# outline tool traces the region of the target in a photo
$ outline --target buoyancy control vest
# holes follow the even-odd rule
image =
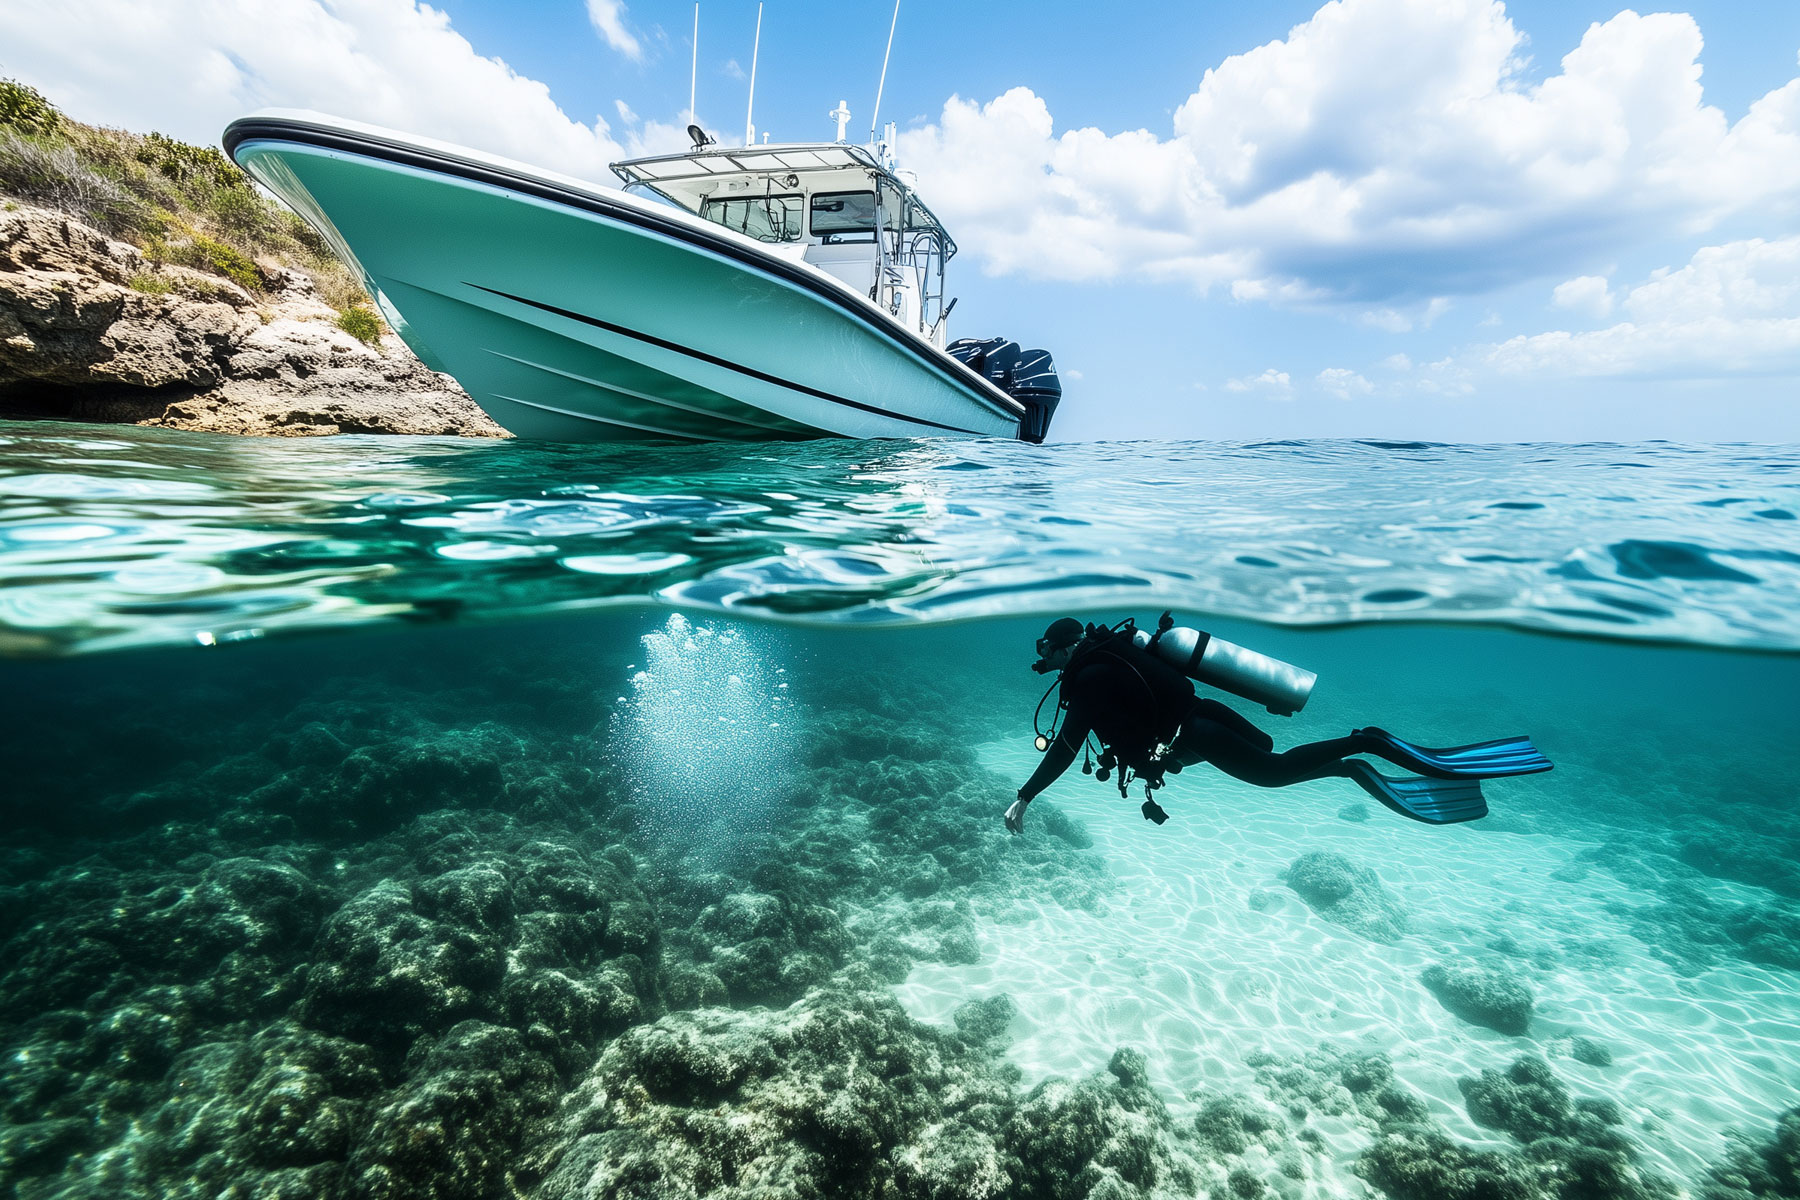
[[[1094,629],[1079,643],[1063,673],[1060,699],[1064,708],[1078,702],[1091,721],[1093,733],[1117,761],[1141,772],[1151,764],[1156,747],[1171,741],[1196,698],[1193,683],[1173,666],[1133,642],[1131,628],[1120,630]]]

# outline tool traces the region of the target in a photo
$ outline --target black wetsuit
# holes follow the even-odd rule
[[[1091,731],[1116,755],[1120,764],[1141,771],[1158,743],[1170,745],[1169,757],[1184,767],[1207,761],[1233,777],[1261,787],[1279,787],[1333,773],[1342,757],[1372,749],[1355,735],[1306,744],[1275,754],[1271,737],[1220,701],[1195,697],[1193,683],[1169,664],[1120,638],[1088,640],[1079,646],[1063,674],[1060,697],[1066,709],[1056,738],[1019,794],[1028,801],[1052,783],[1070,766]]]

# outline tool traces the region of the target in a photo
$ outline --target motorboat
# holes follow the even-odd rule
[[[887,148],[846,143],[842,103],[836,142],[719,146],[693,126],[691,151],[614,163],[623,188],[601,186],[458,146],[309,112],[268,110],[232,122],[222,140],[231,159],[305,219],[358,275],[386,321],[429,367],[449,373],[500,425],[520,436],[561,440],[745,440],[946,436],[1043,439],[1062,392],[1051,357],[1003,338],[949,340],[945,269],[957,246]]]

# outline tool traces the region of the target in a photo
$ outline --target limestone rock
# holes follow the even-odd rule
[[[335,326],[336,315],[304,273],[274,264],[259,264],[268,292],[264,302],[229,280],[184,267],[152,264],[139,250],[51,210],[20,206],[0,213],[0,410],[238,434],[306,435],[344,432],[505,436],[450,378],[428,370],[391,332],[370,347]]]

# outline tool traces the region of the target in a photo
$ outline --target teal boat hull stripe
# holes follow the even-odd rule
[[[788,380],[685,346],[576,312],[471,283],[469,287],[559,316],[627,337],[759,380],[833,403],[884,417],[947,431],[982,436],[981,431],[911,416],[846,398]]]
[[[681,403],[665,397],[657,396],[495,350],[489,348],[486,353],[530,369],[573,381],[602,391],[630,397],[656,406],[703,417],[711,421],[743,426],[786,437],[794,436],[796,432],[791,426],[761,422]],[[683,433],[684,437],[692,436],[698,440],[712,440],[701,435]]]
[[[676,431],[614,418],[610,418],[497,393],[492,393],[496,398],[533,409],[587,422],[629,429],[674,439],[701,441],[712,440],[699,435]]]

